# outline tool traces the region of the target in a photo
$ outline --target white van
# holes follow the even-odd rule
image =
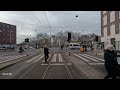
[[[69,46],[70,49],[80,49],[80,44],[78,43],[70,43]]]

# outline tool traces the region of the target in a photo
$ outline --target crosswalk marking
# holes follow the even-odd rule
[[[87,54],[83,54],[90,57],[91,57],[95,59],[97,59],[101,61],[104,61],[104,59],[101,59]]]
[[[41,56],[41,54],[27,61],[26,62],[28,63],[36,59]]]
[[[56,62],[57,54],[54,54],[52,61],[52,62]]]
[[[76,54],[73,54],[76,56],[80,58],[86,62],[90,62],[90,61]]]
[[[53,65],[65,65],[62,63],[53,63],[55,64],[50,64]]]
[[[67,63],[67,65],[73,65],[71,63]]]
[[[90,65],[104,65],[104,63],[87,63]]]
[[[23,57],[27,55],[22,55],[18,56],[19,55],[15,56],[8,56],[2,57],[1,56],[0,61],[6,60],[9,61],[7,60],[12,60],[22,57]]]
[[[91,60],[95,62],[99,62],[99,61],[90,57],[86,56],[82,54],[78,54],[80,55]]]
[[[47,64],[43,64],[45,63],[41,64],[42,65],[49,65]]]
[[[34,61],[32,62],[37,62],[43,58],[45,56],[43,55]]]
[[[54,64],[49,64],[52,65],[64,65],[64,63],[52,63]],[[73,65],[71,63],[67,63],[67,65]],[[49,65],[47,64],[40,64],[43,65]]]
[[[59,62],[63,62],[63,60],[60,54],[58,54],[59,60]]]

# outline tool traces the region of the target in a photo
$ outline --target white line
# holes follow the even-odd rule
[[[59,60],[59,62],[63,62],[63,60],[60,54],[58,54]]]
[[[67,63],[67,65],[73,65],[71,63]]]
[[[90,57],[86,56],[82,54],[78,54],[80,55],[93,61],[98,62],[99,62],[99,61]]]
[[[54,54],[52,61],[52,62],[56,62],[57,54]]]
[[[43,55],[34,61],[32,62],[37,62],[43,58],[45,56]]]
[[[104,63],[87,63],[90,65],[104,65]]]
[[[53,64],[49,64],[52,65],[65,65],[62,63],[55,63]],[[67,63],[67,65],[73,65],[71,63]],[[49,65],[47,64],[40,64],[43,65]]]
[[[90,62],[90,61],[76,54],[73,54],[76,56],[80,58],[86,62]]]
[[[0,59],[5,60],[3,59],[9,60],[19,58],[24,56],[26,55],[19,55],[15,56],[9,56],[1,57]]]
[[[49,65],[47,64],[40,64],[43,65]]]
[[[42,55],[39,55],[27,61],[26,62],[28,63],[36,59]]]
[[[3,63],[14,60],[15,59],[9,59],[7,60],[1,61],[0,63]],[[14,58],[16,59],[18,58]]]
[[[54,64],[50,64],[53,65],[65,65],[62,63],[56,63]]]
[[[29,68],[29,70],[24,73],[19,79],[20,79],[25,75],[31,70],[33,69],[31,68],[33,68],[39,63],[36,63],[33,67]]]
[[[95,59],[97,59],[101,61],[104,61],[104,59],[101,59],[87,54],[83,54],[90,57],[91,57]]]

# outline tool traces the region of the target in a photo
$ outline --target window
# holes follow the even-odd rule
[[[13,26],[10,27],[13,28]]]
[[[3,24],[3,27],[5,27],[5,24]]]
[[[80,46],[78,45],[72,45],[75,46]]]
[[[105,36],[107,36],[107,27],[103,29],[104,35]]]
[[[115,35],[115,25],[111,25],[110,27],[110,31],[111,35]]]
[[[107,15],[103,17],[103,25],[106,25],[107,23]]]
[[[103,11],[103,15],[104,14],[108,11]]]
[[[110,14],[110,22],[116,21],[115,20],[115,11],[112,11]]]
[[[112,45],[116,48],[115,45],[116,47],[115,38],[111,38],[110,40]]]
[[[9,28],[9,25],[7,25],[7,28]]]

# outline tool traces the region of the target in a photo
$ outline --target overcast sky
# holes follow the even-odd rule
[[[67,30],[67,31],[71,31],[78,32],[82,34],[86,34],[93,33],[100,35],[101,35],[100,32],[101,32],[100,29],[101,22],[100,21],[100,11],[0,11],[0,22],[2,22],[12,24],[17,26],[17,43],[23,42],[25,38],[28,37],[30,38],[30,34],[32,38],[33,36],[34,38],[37,33],[45,33],[50,34],[50,27],[48,26],[51,26],[51,34],[55,34],[60,31],[64,31],[63,32]],[[77,18],[74,16],[78,15],[78,17]],[[84,30],[84,32],[81,31]],[[35,31],[36,29],[36,33]]]

